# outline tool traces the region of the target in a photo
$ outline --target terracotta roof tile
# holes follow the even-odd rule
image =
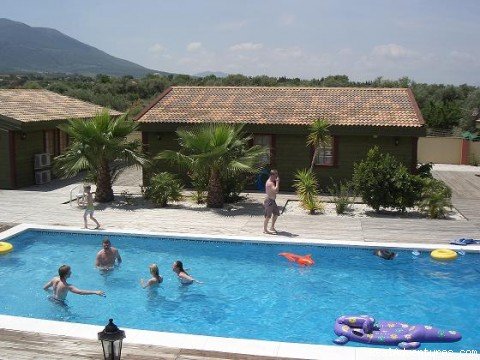
[[[205,87],[179,86],[170,88],[136,119],[143,123],[192,123],[215,122],[290,125],[309,125],[314,119],[323,118],[334,125],[422,127],[424,122],[410,89],[398,88],[291,88],[267,87]]]
[[[0,115],[23,122],[47,121],[52,120],[59,120],[75,118],[89,118],[106,109],[100,106],[45,90],[27,89],[0,89]],[[119,115],[122,113],[107,109],[111,115]]]

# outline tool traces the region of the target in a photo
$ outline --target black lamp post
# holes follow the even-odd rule
[[[98,333],[98,338],[102,343],[104,358],[106,360],[120,360],[121,358],[122,342],[125,337],[125,332],[121,330],[113,323],[113,319],[109,319],[109,322],[104,329],[104,330]]]

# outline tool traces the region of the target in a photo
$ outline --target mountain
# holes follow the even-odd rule
[[[205,71],[206,72],[201,72],[193,75],[193,76],[198,77],[204,77],[212,75],[214,75],[218,78],[224,78],[228,76],[229,74],[223,72],[219,72]]]
[[[131,75],[135,77],[140,77],[150,73],[168,74],[160,71],[148,69],[129,61],[114,57],[98,49],[83,43],[54,29],[38,27],[31,27],[25,24],[0,17],[0,73],[34,72],[49,73],[71,73],[87,75],[105,74],[115,76]]]

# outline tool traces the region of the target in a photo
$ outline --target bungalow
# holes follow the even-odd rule
[[[42,183],[50,179],[50,173],[51,157],[59,155],[68,146],[68,139],[67,134],[57,129],[58,125],[64,123],[69,119],[84,119],[91,118],[104,109],[99,106],[45,90],[13,89],[0,89],[0,189],[11,189],[28,186],[37,183]],[[108,110],[111,115],[119,115],[120,113],[112,110]]]
[[[179,149],[175,132],[179,128],[210,122],[220,122],[245,125],[244,130],[253,135],[253,143],[269,147],[268,167],[279,169],[283,190],[292,187],[295,170],[309,167],[313,151],[306,146],[306,136],[313,121],[322,118],[331,124],[330,129],[331,138],[327,145],[320,150],[315,162],[315,170],[324,188],[331,180],[351,179],[354,163],[364,158],[371,147],[377,145],[384,151],[392,154],[411,169],[417,165],[417,138],[425,135],[425,124],[411,90],[404,88],[320,88],[238,87],[208,87],[176,86],[167,89],[137,116],[144,145],[153,156],[164,149]]]

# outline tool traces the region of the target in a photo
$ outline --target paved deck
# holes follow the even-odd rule
[[[98,360],[103,358],[101,345],[100,342],[81,338],[75,338],[62,336],[41,334],[32,332],[23,332],[11,330],[0,329],[0,360],[68,360],[72,359],[81,360]],[[270,357],[242,355],[219,352],[211,352],[155,346],[138,345],[125,343],[122,350],[122,358],[129,360],[230,360],[238,359],[253,360],[265,360],[282,359]]]
[[[452,190],[452,200],[454,205],[467,219],[478,227],[480,226],[480,167],[454,167],[442,166],[433,172],[434,176],[448,184]]]
[[[280,232],[279,236],[301,239],[317,238],[327,240],[340,240],[433,243],[444,243],[460,237],[480,238],[480,177],[474,175],[477,168],[471,167],[470,171],[458,171],[444,170],[440,167],[433,172],[435,176],[445,181],[453,188],[453,204],[468,220],[437,220],[404,218],[391,216],[356,218],[345,216],[306,215],[284,214],[278,220],[277,227]],[[118,185],[114,187],[118,200],[108,205],[98,205],[95,215],[104,228],[136,229],[166,232],[208,233],[218,235],[249,236],[262,236],[262,205],[263,194],[248,192],[246,201],[220,210],[179,206],[171,206],[163,209],[155,208],[142,201],[139,186],[122,186]],[[74,204],[64,203],[69,200],[71,189],[78,183],[59,181],[43,187],[35,187],[19,190],[0,190],[0,223],[14,224],[23,223],[33,223],[46,225],[83,226],[83,210]],[[287,201],[296,198],[291,194],[280,194],[277,201],[283,207]],[[138,205],[129,205],[120,194],[124,191],[133,194],[133,202]],[[128,179],[139,179],[130,174]]]

